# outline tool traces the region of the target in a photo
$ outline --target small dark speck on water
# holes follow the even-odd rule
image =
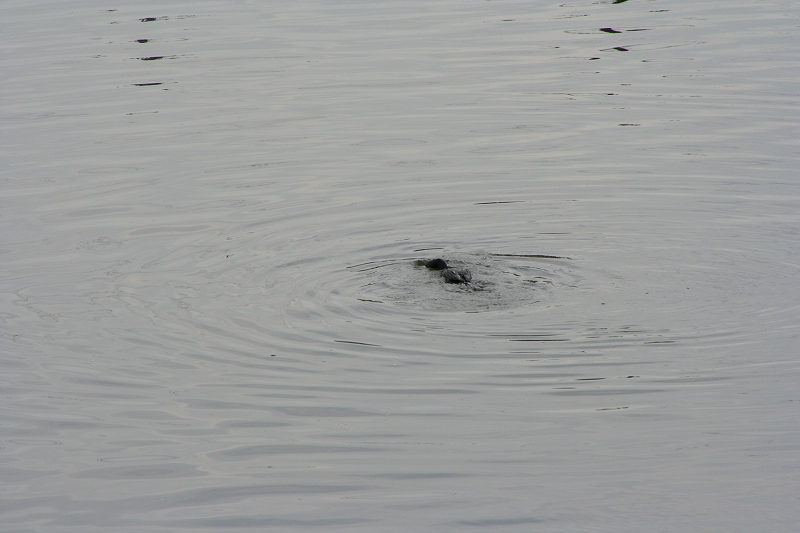
[[[140,22],[150,22],[155,21],[158,19],[154,17],[146,17],[144,18],[139,18]]]

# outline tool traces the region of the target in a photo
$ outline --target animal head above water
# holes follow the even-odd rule
[[[446,262],[442,258],[438,258],[430,261],[426,261],[425,264],[426,267],[432,270],[444,270],[449,268]]]

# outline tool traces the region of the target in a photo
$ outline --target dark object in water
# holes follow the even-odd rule
[[[454,283],[469,283],[472,278],[471,272],[467,269],[455,270],[451,269],[447,269],[442,272],[442,276],[444,277],[447,282]]]
[[[444,260],[440,258],[435,259],[424,263],[426,267],[432,270],[443,270],[448,268],[448,266]]]
[[[426,267],[432,270],[442,271],[442,276],[447,282],[454,283],[468,283],[473,279],[470,270],[466,269],[455,270],[449,267],[443,259],[437,257],[437,259],[422,262]]]

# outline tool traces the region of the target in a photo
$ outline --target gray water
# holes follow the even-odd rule
[[[5,532],[299,531],[790,532],[800,523],[800,214],[798,105],[800,4],[706,0],[597,1],[145,2],[127,3],[5,1],[0,8],[2,31],[2,173],[0,177],[0,410],[0,524]],[[469,285],[450,285],[414,261],[439,257],[474,273]]]

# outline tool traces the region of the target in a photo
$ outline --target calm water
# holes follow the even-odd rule
[[[0,524],[8,532],[297,531],[790,532],[800,523],[800,149],[798,3],[703,0],[602,1],[138,2],[133,6],[94,2],[7,2],[2,3],[2,172],[0,176],[0,503]],[[473,284],[451,286],[413,261],[438,257],[473,271]]]

